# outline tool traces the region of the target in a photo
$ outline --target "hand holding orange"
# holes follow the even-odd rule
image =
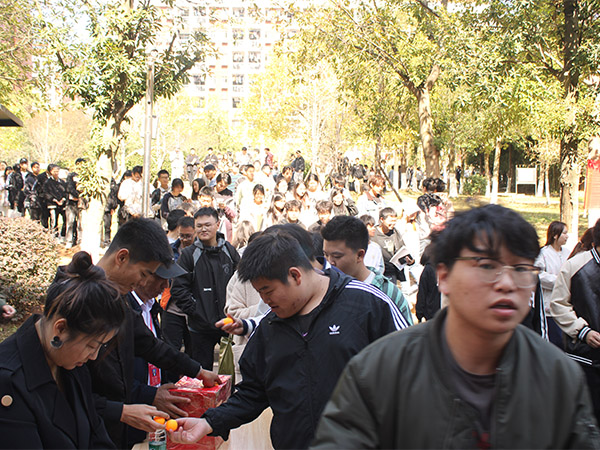
[[[154,416],[153,419],[156,422],[162,425],[164,425],[166,421],[166,419],[162,417],[158,416]]]
[[[166,430],[171,431],[176,431],[178,427],[177,421],[173,419],[171,419],[167,421],[165,425]]]
[[[226,317],[223,321],[224,326],[225,325],[231,324],[235,321],[230,317]]]

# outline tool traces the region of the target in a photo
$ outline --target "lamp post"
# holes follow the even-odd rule
[[[153,107],[154,85],[154,73],[157,50],[153,49],[148,55],[147,68],[147,87],[145,101],[145,116],[144,139],[143,181],[142,202],[142,217],[148,217],[149,205],[149,189],[151,158],[151,143],[153,132]]]

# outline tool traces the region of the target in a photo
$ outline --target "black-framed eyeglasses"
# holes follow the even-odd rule
[[[481,280],[486,283],[493,284],[499,280],[505,270],[510,270],[512,278],[516,286],[520,288],[529,288],[535,286],[537,282],[537,278],[540,272],[540,269],[532,265],[527,264],[505,265],[493,258],[476,256],[464,256],[453,258],[457,261],[476,261],[476,267],[479,271]]]

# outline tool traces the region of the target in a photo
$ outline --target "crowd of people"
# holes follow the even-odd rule
[[[162,427],[153,417],[176,417],[180,428],[169,435],[176,442],[193,443],[208,435],[228,437],[230,430],[252,421],[270,406],[273,413],[270,436],[274,448],[599,448],[600,386],[600,322],[598,288],[600,265],[600,222],[583,237],[571,257],[565,248],[566,224],[550,223],[546,245],[540,250],[536,230],[516,212],[494,204],[455,214],[441,178],[420,178],[422,193],[416,202],[389,203],[384,196],[385,178],[345,163],[326,178],[308,170],[300,152],[280,172],[269,148],[257,165],[244,149],[225,163],[211,150],[203,161],[193,151],[186,160],[186,178],[171,178],[168,170],[160,170],[150,194],[148,217],[142,217],[142,168],[136,165],[119,183],[113,182],[105,211],[104,255],[95,266],[85,252],[76,253],[70,265],[60,268],[48,292],[43,315],[31,317],[13,336],[0,344],[0,424],[8,447],[129,448]],[[213,371],[215,348],[229,334],[235,336],[234,352],[240,379],[227,402],[197,418],[189,418],[181,406],[189,401],[170,394],[169,387],[183,375],[200,378],[208,387],[220,381]],[[29,173],[26,159],[18,168],[24,181]],[[110,226],[115,212],[120,225],[113,237]]]
[[[61,168],[55,164],[49,164],[43,172],[39,162],[32,162],[30,166],[27,158],[21,158],[18,164],[13,166],[7,165],[5,161],[0,161],[0,214],[4,217],[21,217],[26,215],[32,219],[41,223],[43,227],[52,230],[59,239],[69,248],[80,243],[82,229],[81,212],[89,206],[86,198],[80,196],[79,179],[78,171],[81,164],[86,160],[79,157],[75,162],[73,171],[64,171],[61,178]]]

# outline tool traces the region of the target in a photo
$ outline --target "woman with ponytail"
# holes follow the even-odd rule
[[[90,255],[84,252],[77,252],[68,266],[59,268],[58,274],[48,290],[43,315],[33,315],[10,337],[0,344],[0,420],[1,448],[114,448],[102,421],[96,414],[92,397],[90,377],[85,362],[97,358],[100,349],[111,342],[124,322],[126,307],[116,286],[107,279],[103,270],[92,264]]]

